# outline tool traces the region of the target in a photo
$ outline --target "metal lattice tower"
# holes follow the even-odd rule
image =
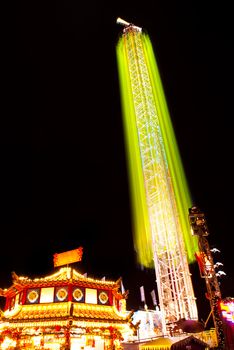
[[[155,102],[150,76],[147,65],[141,28],[131,25],[129,25],[124,28],[122,36],[124,54],[127,58],[128,68],[132,94],[132,98],[135,114],[135,119],[138,137],[138,144],[140,153],[146,200],[150,226],[153,249],[153,254],[159,302],[163,317],[163,332],[167,334],[167,324],[175,322],[182,318],[197,320],[197,310],[185,248],[181,226],[179,221],[174,192],[167,161],[164,144],[159,122],[157,106]]]
[[[207,290],[207,295],[209,299],[214,324],[217,336],[218,344],[218,349],[225,349],[225,341],[223,325],[221,313],[219,305],[221,301],[221,292],[215,269],[215,266],[209,245],[209,241],[205,237],[209,235],[205,216],[198,207],[193,207],[189,209],[189,217],[191,226],[193,233],[199,237],[198,244],[199,242],[199,251],[197,256],[200,272],[201,277],[205,279],[206,286]]]

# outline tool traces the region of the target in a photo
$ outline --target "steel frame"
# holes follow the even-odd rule
[[[128,68],[131,85],[133,103],[135,111],[137,129],[144,181],[152,238],[154,262],[158,295],[160,308],[163,316],[163,332],[167,333],[169,324],[183,318],[197,320],[197,308],[183,238],[182,232],[177,209],[173,187],[168,167],[164,145],[159,122],[157,107],[150,78],[147,62],[143,35],[139,28],[130,25],[123,30],[124,48],[128,63]]]

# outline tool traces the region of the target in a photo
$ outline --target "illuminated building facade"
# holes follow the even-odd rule
[[[138,27],[117,18],[117,22],[125,26],[117,45],[117,57],[120,85],[120,89],[123,111],[124,128],[129,171],[134,229],[134,242],[138,257],[138,262],[145,267],[154,267],[155,269],[160,310],[162,314],[163,333],[168,333],[169,325],[183,318],[197,320],[197,308],[188,263],[194,260],[194,253],[197,249],[197,238],[191,235],[188,219],[188,208],[192,205],[179,153],[164,94],[151,43],[148,36]]]
[[[230,297],[223,299],[221,303],[220,302],[220,307],[222,315],[223,322],[224,328],[224,332],[228,350],[234,349],[234,298]]]
[[[118,348],[121,342],[136,333],[136,328],[132,322],[132,312],[126,312],[126,303],[127,293],[121,294],[121,278],[117,282],[98,280],[86,277],[70,267],[63,267],[57,272],[44,278],[31,279],[27,277],[18,277],[14,272],[13,277],[13,283],[8,289],[0,290],[0,295],[6,298],[5,309],[1,312],[0,323],[0,349],[72,349],[96,349],[100,350]]]

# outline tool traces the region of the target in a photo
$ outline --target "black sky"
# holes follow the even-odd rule
[[[151,302],[149,293],[154,287],[154,271],[142,271],[136,266],[132,240],[130,203],[124,144],[115,47],[122,28],[116,24],[116,17],[121,17],[141,27],[148,32],[152,41],[161,75],[170,112],[193,200],[205,213],[210,231],[209,243],[221,251],[217,259],[224,264],[223,269],[227,275],[220,280],[223,297],[234,295],[233,248],[233,164],[233,48],[231,6],[227,2],[218,3],[198,1],[160,1],[136,2],[127,0],[118,2],[90,1],[82,2],[71,0],[50,2],[19,2],[15,5],[9,3],[4,13],[4,27],[2,45],[2,92],[0,141],[1,145],[1,207],[0,228],[1,232],[0,287],[8,287],[11,283],[11,271],[31,277],[44,275],[53,272],[53,254],[83,246],[84,250],[83,261],[73,267],[90,276],[114,279],[122,276],[125,288],[130,290],[128,304],[135,308],[141,305],[139,287],[145,285],[149,306]],[[203,287],[194,265],[196,292],[200,299],[204,299]]]

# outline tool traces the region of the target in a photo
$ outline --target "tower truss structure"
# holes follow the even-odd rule
[[[218,342],[218,349],[225,349],[225,342],[224,329],[221,312],[220,305],[222,300],[221,296],[221,292],[213,258],[208,241],[205,237],[209,235],[209,233],[205,216],[203,212],[201,212],[199,208],[195,206],[189,209],[189,218],[193,234],[198,236],[198,242],[199,250],[196,255],[196,258],[199,266],[200,272],[201,277],[205,279],[206,286],[207,290],[207,296],[209,300],[215,328]]]
[[[135,218],[135,229],[138,233],[135,243],[142,247],[146,244],[143,254],[147,254],[151,246],[153,263],[155,270],[159,303],[163,319],[163,332],[167,333],[168,325],[183,318],[197,320],[197,310],[182,229],[183,226],[178,208],[178,198],[175,194],[175,187],[171,175],[168,159],[169,154],[165,142],[165,135],[160,117],[160,97],[155,93],[152,78],[152,74],[149,68],[150,60],[146,43],[146,36],[139,27],[124,22],[125,27],[118,43],[117,51],[122,99],[124,107],[125,138],[127,146],[131,187],[133,202],[133,210]]]

